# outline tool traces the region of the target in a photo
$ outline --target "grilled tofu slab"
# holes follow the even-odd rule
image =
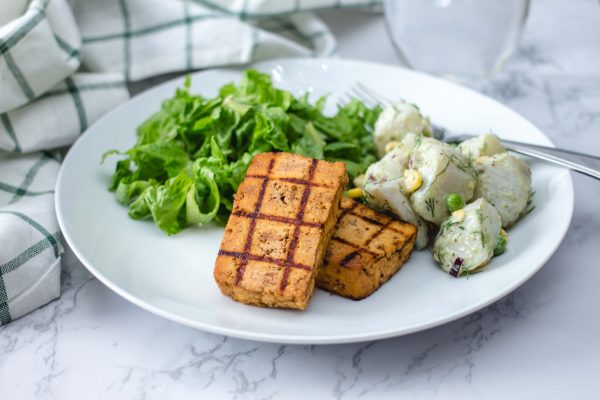
[[[345,196],[341,203],[338,219],[333,236],[317,276],[317,286],[332,293],[355,300],[359,300],[369,296],[394,275],[409,257],[415,245],[417,229],[414,225],[405,223],[375,211]]]
[[[214,271],[215,280],[224,294],[239,302],[260,306],[282,308],[305,309],[313,292],[316,274],[333,232],[343,191],[348,180],[343,162],[332,163],[287,153],[262,153],[254,157],[234,199],[233,211],[227,224]]]

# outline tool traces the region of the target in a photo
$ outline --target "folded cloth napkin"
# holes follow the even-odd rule
[[[335,53],[336,41],[324,23],[310,12],[318,9],[351,7],[360,8],[378,7],[378,0],[74,0],[11,0],[11,6],[0,8],[0,142],[0,325],[7,323],[60,296],[61,237],[54,210],[54,187],[61,160],[58,150],[72,143],[100,116],[128,99],[127,83],[169,72],[193,70],[223,65],[240,64],[277,57],[304,56],[329,56]]]

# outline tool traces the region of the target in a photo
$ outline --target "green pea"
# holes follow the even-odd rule
[[[494,249],[494,256],[500,255],[501,254],[505,252],[507,247],[507,240],[505,236],[501,232],[498,236],[496,247]]]
[[[463,197],[460,195],[455,193],[451,193],[446,196],[445,201],[446,206],[450,212],[453,212],[459,210],[463,208],[465,204]]]

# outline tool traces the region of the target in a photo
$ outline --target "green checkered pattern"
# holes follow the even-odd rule
[[[2,83],[2,89],[0,99],[0,112],[4,112],[15,108],[32,101],[40,94],[45,92],[55,84],[74,72],[79,68],[81,59],[80,47],[81,41],[72,15],[58,15],[64,10],[68,10],[65,0],[53,0],[49,2],[42,0],[32,0],[27,12],[22,17],[10,24],[5,35],[0,37],[0,70],[6,70],[7,74]],[[53,61],[47,65],[40,62],[40,55],[44,56]],[[62,25],[62,29],[56,30],[52,28],[57,25]],[[42,49],[46,54],[39,54]]]
[[[86,73],[77,73],[68,77],[40,96],[34,101],[26,105],[0,115],[0,151],[15,153],[26,153],[62,147],[70,144],[97,118],[128,99],[127,85],[122,75],[118,74]],[[40,123],[39,118],[43,119],[43,124]],[[34,114],[38,118],[31,118]]]
[[[70,145],[99,117],[128,99],[127,83],[165,73],[252,62],[275,57],[312,56],[329,56],[335,54],[336,42],[327,26],[310,11],[352,7],[362,9],[377,7],[379,0],[243,0],[90,0],[71,2],[67,0],[31,0],[26,13],[3,28],[0,38],[0,72],[4,72],[0,86],[0,326],[29,312],[59,296],[60,280],[61,238],[54,211],[54,187],[61,159],[55,149]]]
[[[59,154],[48,152],[38,152],[25,155],[0,155],[0,326],[21,315],[55,298],[59,287],[59,264],[62,250],[58,228],[52,207],[54,190],[54,184],[60,163]]]
[[[0,326],[50,301],[59,295],[60,282],[59,278],[61,250],[59,229],[54,212],[54,187],[60,163],[59,153],[45,150],[70,144],[97,118],[129,98],[126,83],[121,75],[94,73],[78,73],[68,77],[27,105],[0,115],[0,147],[5,153],[0,152]]]
[[[174,1],[168,9],[162,0],[90,0],[75,3],[75,15],[86,15],[98,9],[96,2],[102,2],[104,12],[120,19],[110,24],[110,29],[102,18],[90,19],[81,28],[84,64],[94,70],[109,71],[123,73],[127,80],[139,80],[161,73],[235,64],[242,64],[274,57],[290,56],[332,56],[336,50],[335,39],[325,24],[310,11],[347,8],[372,9],[380,6],[380,0],[292,0],[260,1],[202,0]],[[165,11],[157,15],[156,8]]]

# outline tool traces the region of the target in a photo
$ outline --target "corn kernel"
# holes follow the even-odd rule
[[[346,192],[346,196],[347,196],[354,199],[362,197],[364,193],[362,189],[360,188],[354,188],[347,191]]]
[[[471,191],[475,189],[475,182],[471,180],[467,184],[467,188],[470,192]]]
[[[418,189],[422,184],[422,178],[420,174],[417,170],[412,169],[404,170],[403,176],[403,180],[404,188],[406,193],[411,193]]]
[[[505,230],[501,228],[500,233],[501,237],[502,236],[507,242],[509,237],[508,234]]]
[[[389,141],[391,142],[387,143],[384,149],[385,153],[387,153],[391,151],[395,148],[399,146],[401,143],[398,141]]]

